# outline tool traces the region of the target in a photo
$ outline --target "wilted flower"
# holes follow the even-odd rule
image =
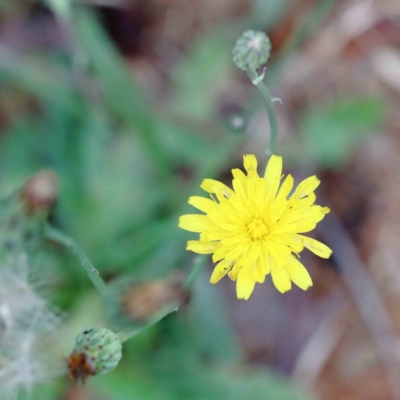
[[[300,183],[291,196],[294,180],[289,174],[281,185],[282,169],[282,158],[272,154],[263,177],[257,175],[257,161],[254,155],[244,155],[244,165],[247,175],[238,169],[233,169],[233,190],[222,183],[211,179],[205,179],[200,187],[210,194],[211,199],[195,196],[189,198],[189,203],[206,214],[204,215],[193,214],[181,216],[179,226],[185,230],[200,233],[200,240],[196,241],[192,240],[187,242],[187,249],[202,254],[213,254],[212,258],[214,262],[218,262],[211,277],[211,283],[216,283],[227,274],[236,281],[237,297],[246,300],[250,297],[256,282],[263,283],[267,274],[271,273],[274,285],[282,293],[291,289],[291,281],[304,290],[312,285],[312,281],[307,270],[296,257],[305,247],[321,257],[329,258],[332,252],[325,244],[300,234],[313,230],[329,211],[329,208],[314,205],[316,198],[314,192],[320,182],[316,176],[311,176]]]

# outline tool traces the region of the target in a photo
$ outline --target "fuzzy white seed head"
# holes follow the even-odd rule
[[[38,383],[42,383],[61,372],[57,367],[46,350],[47,337],[58,327],[60,320],[58,313],[46,300],[41,297],[31,285],[27,260],[26,256],[21,256],[14,262],[0,263],[0,384],[2,400],[16,400],[21,392],[30,395],[34,386]]]

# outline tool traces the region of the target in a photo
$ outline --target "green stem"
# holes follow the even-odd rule
[[[162,308],[157,312],[143,325],[138,327],[138,326],[126,328],[116,334],[119,336],[121,343],[123,343],[149,328],[154,325],[168,315],[178,310],[180,303],[178,302],[169,303],[169,304]]]
[[[261,81],[255,85],[261,93],[268,114],[270,127],[270,140],[269,155],[274,154],[278,135],[278,126],[277,119],[275,111],[273,104],[272,98],[266,85]],[[250,68],[246,70],[246,72],[250,79],[253,83],[258,79],[258,75],[256,70]]]
[[[107,291],[107,285],[100,276],[98,271],[93,265],[87,256],[85,252],[79,244],[71,238],[66,235],[62,232],[48,225],[47,225],[45,229],[45,237],[59,244],[73,252],[79,259],[83,267],[87,273],[89,278],[95,287],[103,297]]]
[[[190,290],[193,285],[201,272],[206,264],[206,263],[208,259],[207,255],[200,255],[195,258],[193,267],[192,267],[191,271],[182,285],[183,289]]]

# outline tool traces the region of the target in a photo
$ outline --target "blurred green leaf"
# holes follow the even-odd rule
[[[4,49],[0,49],[0,85],[11,85],[36,96],[41,100],[50,102],[54,107],[58,107],[72,114],[78,113],[79,107],[79,102],[72,80],[72,74],[68,74],[66,70],[49,62],[46,57],[41,58],[37,57],[18,56]]]
[[[194,285],[191,306],[191,324],[192,334],[200,352],[210,357],[223,359],[232,361],[240,358],[240,352],[238,344],[232,330],[232,327],[227,317],[227,308],[224,303],[222,294],[220,292],[221,288],[210,284],[209,280],[210,270],[204,270]]]
[[[210,32],[202,36],[191,46],[191,50],[187,57],[180,62],[173,71],[172,79],[175,87],[175,93],[173,97],[171,106],[175,112],[179,115],[195,119],[204,119],[217,115],[217,96],[226,85],[234,65],[231,58],[231,48],[234,46],[229,36],[224,30]]]
[[[337,100],[333,104],[306,112],[303,117],[300,129],[302,137],[304,154],[302,156],[308,157],[313,161],[324,167],[333,168],[343,164],[351,155],[351,153],[359,143],[373,133],[383,121],[385,114],[384,104],[381,99],[375,98],[347,98]]]
[[[169,157],[160,145],[154,120],[157,120],[157,112],[153,110],[146,100],[145,96],[135,81],[133,75],[111,42],[94,16],[88,11],[79,10],[74,17],[76,35],[83,50],[103,92],[100,99],[121,119],[131,128],[140,139],[146,149],[153,158],[153,162],[159,167],[159,172],[164,175],[169,171]]]
[[[257,28],[262,29],[269,28],[275,25],[280,19],[288,6],[288,0],[252,0],[253,7],[250,19],[253,27],[254,24]]]

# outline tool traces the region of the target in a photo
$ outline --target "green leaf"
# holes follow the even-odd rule
[[[93,14],[88,11],[82,11],[75,14],[74,19],[76,35],[92,68],[102,90],[102,99],[117,118],[122,119],[135,133],[140,139],[145,148],[153,158],[153,162],[159,167],[159,172],[165,175],[169,164],[168,155],[161,147],[157,136],[158,132],[155,121],[158,117],[146,100],[144,94],[135,81],[134,77],[110,40],[105,33]]]
[[[288,4],[288,0],[252,0],[253,7],[250,19],[253,24],[261,29],[268,28],[275,25],[282,17],[287,8]]]
[[[300,128],[303,141],[305,156],[322,166],[328,168],[335,168],[345,163],[359,144],[375,131],[382,122],[384,118],[385,114],[384,104],[381,99],[371,97],[371,98],[343,98],[327,106],[311,110],[304,114]]]
[[[2,49],[0,50],[0,84],[6,84],[15,87],[33,95],[43,101],[47,101],[54,106],[73,114],[79,112],[79,104],[77,94],[72,83],[72,75],[59,66],[56,66],[45,57],[40,58],[36,57],[17,56],[13,53],[9,53]]]
[[[193,336],[199,351],[204,354],[210,356],[227,360],[237,360],[240,356],[240,352],[238,343],[232,331],[232,328],[227,317],[227,307],[225,307],[220,291],[222,287],[209,284],[210,270],[203,270],[201,275],[198,278],[193,288],[191,308],[191,326],[193,330]]]
[[[231,57],[231,51],[233,44],[227,34],[222,31],[218,32],[214,31],[203,36],[192,46],[192,50],[184,60],[177,66],[173,72],[172,78],[176,91],[172,99],[173,103],[171,106],[175,112],[186,117],[197,119],[204,119],[216,115],[217,99],[218,95],[227,84],[227,80],[234,66]]]

